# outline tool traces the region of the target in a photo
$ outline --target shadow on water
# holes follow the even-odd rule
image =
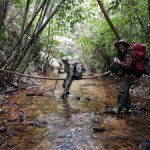
[[[123,115],[121,116],[111,115],[103,113],[105,111],[106,105],[110,104],[116,107],[116,90],[110,88],[109,84],[110,83],[102,80],[93,79],[89,79],[85,80],[74,81],[71,87],[70,92],[71,93],[65,101],[65,103],[59,98],[61,93],[63,90],[61,86],[62,81],[58,81],[57,86],[55,92],[55,96],[33,97],[26,97],[27,90],[21,91],[15,95],[9,96],[9,103],[2,106],[3,110],[8,110],[0,116],[1,121],[0,123],[1,127],[6,127],[7,130],[5,132],[1,132],[0,139],[0,145],[1,149],[6,150],[51,150],[104,150],[102,149],[111,150],[133,150],[137,148],[137,146],[132,139],[133,139],[134,135],[132,135],[134,130],[128,123],[125,118],[128,117]],[[24,119],[21,121],[15,120],[16,116],[20,110],[25,113]],[[44,81],[44,85],[49,87],[54,86],[55,82],[46,80],[48,81]],[[105,129],[100,132],[96,132],[92,129],[96,127],[101,127]]]

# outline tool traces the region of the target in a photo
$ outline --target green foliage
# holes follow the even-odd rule
[[[147,35],[148,32],[150,35],[149,15],[148,17],[147,1],[139,0],[130,1],[126,0],[115,0],[108,4],[109,17],[122,38],[127,38],[131,43],[134,42],[140,42],[144,43],[149,47],[150,45],[149,43],[150,39]],[[97,69],[101,69],[98,67],[107,68],[111,60],[116,54],[116,50],[114,46],[116,39],[107,22],[100,14],[98,11],[96,14],[95,12],[95,17],[89,17],[87,22],[85,23],[83,28],[84,32],[84,34],[80,35],[77,41],[77,44],[80,44],[83,51],[83,56],[85,60],[92,68],[91,62],[95,62],[94,63]],[[97,8],[94,2],[89,6],[93,9]],[[97,65],[100,63],[102,65]],[[141,26],[141,23],[142,23],[143,26]],[[140,23],[139,20],[141,21]]]
[[[58,12],[49,23],[45,28],[40,37],[37,44],[36,50],[33,55],[38,58],[38,51],[49,51],[52,56],[61,58],[66,55],[77,56],[82,56],[82,58],[90,68],[95,70],[100,69],[105,69],[109,64],[112,58],[116,53],[114,46],[116,40],[115,36],[103,15],[98,5],[97,1],[89,0],[68,0],[63,4],[61,6]],[[147,0],[136,0],[132,1],[126,0],[114,0],[109,3],[105,3],[106,8],[108,11],[109,16],[112,22],[122,38],[128,38],[131,43],[136,41],[141,42],[147,44],[148,48],[150,47],[150,39],[148,35],[150,35],[150,25],[149,12],[147,7],[148,5]],[[23,17],[25,10],[24,11],[27,0],[13,0],[9,3],[12,9],[8,10],[6,23],[6,27],[9,29],[9,33],[3,30],[4,28],[0,28],[0,40],[8,41],[9,45],[10,43],[12,48],[15,44],[18,40],[20,36],[21,32],[21,27],[23,23]],[[40,11],[34,21],[28,33],[26,34],[27,40],[31,39],[38,24],[39,25],[37,29],[40,28],[39,22],[42,11]],[[73,38],[73,42],[76,42],[76,45],[72,44],[67,44],[63,47],[64,51],[60,48],[61,42],[55,39],[58,36],[62,36],[70,38]],[[36,5],[36,0],[31,0],[28,13],[25,22],[25,28],[32,18],[34,13],[34,5]],[[50,10],[51,5],[53,11],[57,6],[60,1],[58,0],[52,4],[52,0],[47,10],[42,23],[48,18],[51,13]],[[24,38],[22,43],[24,44],[25,40]],[[42,2],[40,0],[40,5]]]
[[[5,31],[4,33],[5,29],[2,25],[2,27],[0,27],[0,41],[2,41],[6,40]]]

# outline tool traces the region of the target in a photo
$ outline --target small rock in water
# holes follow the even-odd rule
[[[76,96],[76,100],[80,100],[80,97],[78,96]]]
[[[30,92],[25,95],[27,96],[36,96],[36,93]]]
[[[4,111],[4,110],[0,108],[0,113],[1,115]]]
[[[88,97],[84,98],[84,100],[89,101],[92,99],[90,98],[86,98]]]
[[[18,118],[19,122],[23,122],[25,119],[25,112],[24,114],[23,110],[20,110],[18,114]]]
[[[97,132],[101,132],[106,130],[106,128],[102,127],[95,127],[94,126],[93,131]]]
[[[6,127],[2,126],[0,128],[0,132],[5,132],[6,131]]]

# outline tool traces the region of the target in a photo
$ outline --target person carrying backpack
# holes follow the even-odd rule
[[[114,110],[115,113],[119,113],[125,108],[127,113],[130,113],[131,111],[131,106],[130,91],[129,93],[130,88],[132,85],[135,78],[135,77],[132,72],[132,66],[134,61],[132,55],[130,53],[131,50],[130,45],[126,40],[122,39],[117,42],[116,42],[114,46],[115,46],[118,52],[118,56],[113,59],[114,63],[118,64],[123,70],[120,75],[121,75],[121,78],[119,86],[118,95],[118,105],[117,109]]]
[[[64,81],[63,82],[62,87],[63,85],[64,90],[60,98],[64,99],[68,95],[70,94],[69,90],[71,85],[74,78],[73,78],[75,66],[71,64],[68,62],[68,58],[67,57],[63,57],[62,59],[63,65],[64,63],[64,72],[62,72],[59,70],[58,73],[64,73],[65,72],[67,75]]]

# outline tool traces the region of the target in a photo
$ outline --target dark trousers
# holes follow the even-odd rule
[[[67,94],[68,93],[73,80],[73,78],[71,78],[68,76],[67,76],[62,85],[64,89],[64,90],[63,94]]]
[[[118,96],[118,110],[120,111],[124,109],[125,107],[127,111],[128,110],[131,108],[131,104],[130,93],[129,91],[133,83],[134,78],[130,77],[123,79],[120,83],[119,87]]]

